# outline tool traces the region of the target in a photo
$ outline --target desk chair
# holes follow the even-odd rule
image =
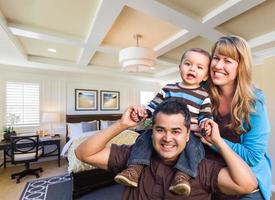
[[[25,170],[21,172],[12,174],[10,178],[15,179],[16,176],[18,176],[16,183],[20,183],[20,179],[26,176],[27,175],[35,175],[37,179],[38,178],[40,177],[37,171],[43,172],[42,168],[30,169],[30,162],[35,162],[40,158],[43,153],[43,149],[42,146],[39,146],[39,136],[37,135],[30,135],[28,136],[12,136],[11,139],[11,160],[12,164],[16,164],[23,163],[25,164]]]

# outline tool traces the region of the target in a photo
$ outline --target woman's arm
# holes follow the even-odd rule
[[[221,137],[219,132],[218,125],[212,120],[207,120],[206,124],[209,126],[209,134],[206,134],[204,137],[207,141],[215,145],[224,159],[227,165],[227,168],[223,168],[218,175],[218,187],[223,193],[228,194],[246,194],[251,192],[257,188],[257,182],[250,168],[224,141]]]

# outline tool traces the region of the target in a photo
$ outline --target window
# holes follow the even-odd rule
[[[151,100],[155,97],[155,92],[149,91],[140,91],[140,104],[143,105],[148,105]]]
[[[19,117],[19,121],[17,122],[15,126],[35,126],[39,125],[40,121],[40,88],[38,83],[13,82],[7,82],[6,85],[6,115],[11,114],[15,115]]]

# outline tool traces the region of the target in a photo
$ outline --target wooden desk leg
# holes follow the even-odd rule
[[[61,154],[60,149],[60,140],[58,143],[58,167],[60,167],[60,152]]]
[[[4,162],[3,165],[4,163],[4,168],[6,168],[6,156],[7,150],[5,148],[4,153]]]

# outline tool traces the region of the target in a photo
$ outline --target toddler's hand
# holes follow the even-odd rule
[[[140,120],[139,116],[138,115],[135,111],[136,110],[133,110],[130,115],[131,120],[136,121],[134,122],[139,122]]]
[[[212,128],[210,124],[209,125],[208,120],[205,120],[201,122],[200,125],[200,132],[201,136],[204,136],[202,137],[206,136],[210,136],[211,134]]]
[[[142,106],[135,105],[134,107],[133,105],[133,110],[130,115],[131,119],[136,122],[144,121],[148,116],[146,109]]]

